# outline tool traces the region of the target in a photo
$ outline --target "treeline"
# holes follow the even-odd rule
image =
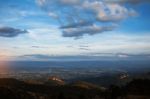
[[[150,80],[146,79],[135,79],[124,86],[119,87],[119,86],[112,85],[108,88],[104,89],[93,87],[89,88],[84,87],[67,85],[59,86],[51,86],[25,83],[24,82],[13,79],[0,79],[0,99],[150,99]],[[88,86],[86,84],[86,82],[84,86]]]

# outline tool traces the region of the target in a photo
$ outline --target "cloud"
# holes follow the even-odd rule
[[[30,46],[33,48],[40,48],[40,46]]]
[[[35,46],[31,46],[31,48],[47,48],[49,47],[39,46],[33,45]]]
[[[150,2],[150,0],[105,0],[106,2],[113,3],[123,3],[136,4],[148,2]]]
[[[126,18],[131,16],[135,16],[136,14],[136,12],[132,9],[128,9],[124,6],[117,4],[119,3],[108,4],[103,2],[99,2],[97,1],[90,3],[92,2],[86,1],[88,2],[84,2],[83,7],[89,10],[91,10],[95,12],[95,17],[98,21],[102,22],[100,21],[104,22],[119,21],[120,21]]]
[[[77,38],[83,36],[87,34],[90,35],[92,35],[100,33],[107,31],[111,31],[114,29],[116,29],[111,25],[114,24],[118,24],[118,22],[124,20],[129,17],[132,17],[137,15],[137,12],[131,7],[127,7],[123,4],[121,4],[119,3],[124,1],[122,0],[114,0],[112,1],[113,3],[108,2],[108,0],[37,0],[38,3],[41,8],[46,11],[51,18],[58,21],[60,25],[60,29],[62,32],[62,36],[65,37],[73,37]],[[126,2],[127,4],[128,0],[125,0]],[[106,25],[107,23],[107,27]]]
[[[81,45],[78,47],[87,48],[90,46],[86,45]]]
[[[120,58],[150,58],[150,54],[133,54],[121,53],[117,53],[116,56]]]
[[[147,59],[149,60],[150,59],[150,55],[148,54],[134,54],[118,53],[117,54],[111,53],[100,53],[97,55],[72,55],[60,56],[62,55],[58,56],[47,55],[41,54],[34,54],[26,55],[18,56],[19,59],[29,60],[33,59],[32,60],[40,61],[44,61],[57,60],[62,60],[60,61],[67,60],[75,60],[73,61],[78,60],[119,60],[117,59],[122,60],[120,59],[130,60],[139,59],[137,60]]]
[[[85,45],[79,45],[78,48],[79,46],[79,50],[89,51],[92,50],[88,47],[90,46]]]
[[[43,59],[48,59],[52,57],[53,56],[39,54],[34,54],[30,55],[27,55],[19,56],[25,58],[30,58]]]
[[[79,50],[89,51],[91,49],[85,48],[79,48]]]
[[[79,0],[61,0],[59,1],[65,4],[77,4],[81,1]]]
[[[74,28],[64,29],[62,36],[65,37],[77,37],[75,38],[81,37],[86,34],[91,35],[98,34],[96,33],[101,33],[105,31],[110,31],[114,29],[114,27],[112,26],[104,26],[102,27],[94,25],[92,26],[91,26],[80,28],[76,29],[78,28]]]
[[[29,32],[26,30],[22,30],[10,27],[0,27],[0,36],[3,37],[11,37],[9,38],[14,37],[15,37],[21,34],[24,34]]]

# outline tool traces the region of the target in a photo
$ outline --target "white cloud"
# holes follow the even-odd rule
[[[47,0],[37,0],[37,2],[39,5],[43,5],[46,1]]]
[[[56,40],[60,38],[61,36],[60,35],[60,31],[58,30],[59,29],[54,26],[50,26],[44,27],[41,26],[41,28],[39,27],[30,29],[29,32],[28,36],[32,39],[37,40]]]
[[[86,1],[85,3],[84,1],[83,7],[87,9],[92,9],[96,14],[96,18],[100,21],[108,21],[106,22],[113,21],[120,21],[128,17],[132,16],[136,16],[136,12],[132,9],[128,9],[124,6],[120,5],[116,3],[108,4],[104,2],[97,1],[93,2]]]
[[[64,37],[80,37],[85,35],[86,34],[97,34],[102,32],[101,30],[106,31],[104,30],[108,31],[108,29],[102,29],[102,27],[113,27],[112,24],[118,24],[118,21],[121,21],[129,17],[136,16],[137,14],[137,12],[133,10],[135,9],[129,8],[117,2],[113,3],[109,3],[104,0],[81,0],[38,0],[41,7],[47,11],[50,17],[56,19],[60,24],[60,28],[62,32]],[[93,25],[98,25],[96,26],[100,28],[98,29],[96,29],[96,30],[100,30],[95,32],[95,28]],[[84,30],[82,29],[86,29],[90,31],[89,32]],[[107,22],[107,26],[103,25]],[[109,31],[112,31],[114,29],[109,29]],[[93,29],[90,28],[94,27],[93,28]]]
[[[50,12],[49,11],[48,15],[53,18],[57,19],[58,18],[57,14]]]

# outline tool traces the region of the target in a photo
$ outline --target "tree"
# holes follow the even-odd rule
[[[66,99],[64,93],[62,92],[60,92],[58,96],[58,99]]]

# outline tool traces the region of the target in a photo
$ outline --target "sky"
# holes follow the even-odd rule
[[[91,60],[104,59],[150,59],[150,9],[150,0],[0,0],[0,60],[30,60],[45,61],[59,59],[59,60],[68,59],[76,60],[85,59]]]

